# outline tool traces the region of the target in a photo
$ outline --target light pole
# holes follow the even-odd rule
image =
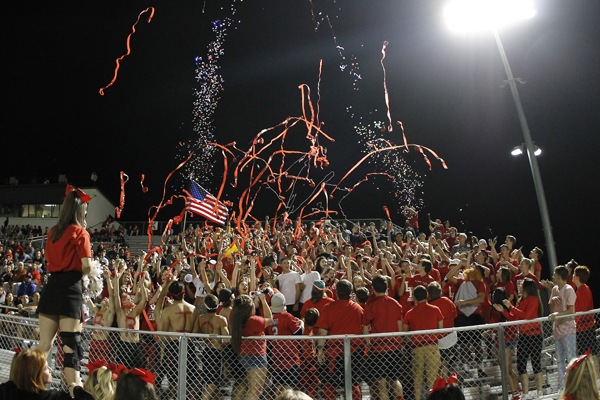
[[[516,108],[524,138],[524,142],[532,174],[541,216],[549,263],[549,268],[552,275],[557,264],[557,260],[551,224],[544,190],[538,164],[535,155],[536,149],[532,139],[515,81],[503,46],[496,28],[500,25],[522,19],[531,17],[536,14],[531,2],[523,0],[458,0],[446,7],[446,15],[448,22],[456,28],[478,29],[491,28],[503,63],[509,85]]]

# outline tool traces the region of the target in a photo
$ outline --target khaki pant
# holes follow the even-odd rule
[[[423,374],[425,371],[427,378],[427,385],[430,389],[439,375],[439,371],[441,364],[440,354],[438,346],[433,344],[422,347],[417,347],[413,349],[413,356],[412,360],[413,364],[414,388],[420,392],[423,384]]]

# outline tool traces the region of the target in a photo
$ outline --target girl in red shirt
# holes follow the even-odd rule
[[[242,336],[264,336],[264,330],[270,325],[273,320],[271,310],[268,305],[264,293],[260,293],[259,297],[265,318],[254,315],[255,310],[254,303],[251,297],[247,295],[241,295],[235,299],[233,309],[231,315],[231,343],[234,351],[238,356],[239,360],[246,371],[247,377],[247,386],[242,389],[241,398],[254,400],[258,400],[266,379],[267,373],[267,349],[266,340],[242,340]]]
[[[40,340],[38,348],[47,355],[51,348],[59,327],[65,355],[63,371],[68,385],[72,384],[81,385],[80,371],[80,361],[83,357],[83,349],[81,345],[81,336],[83,316],[82,311],[82,276],[89,274],[91,267],[91,250],[89,233],[85,230],[86,225],[85,218],[87,211],[87,202],[91,199],[83,191],[67,186],[67,195],[62,205],[58,223],[50,231],[45,250],[45,256],[48,262],[47,269],[51,274],[49,279],[42,292],[38,309],[39,314]]]
[[[541,356],[543,344],[543,334],[541,326],[539,322],[525,324],[519,325],[519,337],[517,357],[517,367],[521,382],[523,393],[528,395],[529,389],[529,377],[527,373],[527,362],[530,357],[535,378],[538,396],[543,396],[543,379],[541,361]],[[543,309],[536,282],[530,278],[526,278],[523,283],[522,290],[522,296],[517,303],[517,307],[513,307],[507,299],[503,303],[506,308],[502,313],[510,321],[534,319],[542,317]]]

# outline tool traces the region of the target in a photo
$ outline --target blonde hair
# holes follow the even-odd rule
[[[480,271],[479,268],[467,268],[463,273],[464,276],[468,278],[468,280],[473,281],[483,281],[483,279]]]
[[[116,388],[116,383],[113,378],[112,371],[103,366],[92,373],[86,380],[83,386],[84,390],[91,394],[95,400],[113,400]]]
[[[52,240],[53,243],[60,239],[67,228],[71,225],[76,225],[83,228],[85,225],[85,214],[87,209],[87,205],[77,194],[73,189],[66,197],[61,207],[57,225],[52,228],[49,236]]]
[[[591,357],[587,357],[581,364],[573,368],[573,366],[577,359],[572,359],[567,368],[567,372],[565,376],[565,388],[562,397],[572,396],[582,400],[596,400],[600,399],[600,393],[596,385],[596,375]]]

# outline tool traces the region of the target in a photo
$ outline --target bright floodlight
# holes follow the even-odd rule
[[[541,155],[542,152],[541,148],[540,148],[536,146],[535,147],[534,155],[537,156]]]
[[[517,146],[511,151],[511,155],[516,156],[518,156],[523,154],[523,150],[522,146]]]
[[[536,12],[532,0],[454,0],[445,8],[445,15],[449,25],[453,29],[463,31],[468,31],[492,29],[517,21],[533,17]]]

